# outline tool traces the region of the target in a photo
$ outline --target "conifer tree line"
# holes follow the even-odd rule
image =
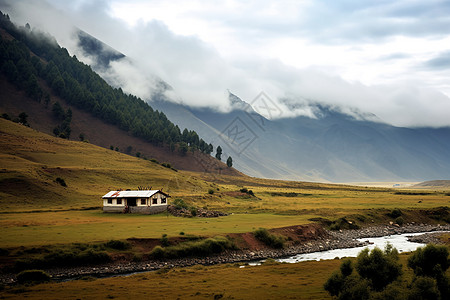
[[[26,92],[28,96],[39,102],[43,100],[47,108],[51,97],[43,91],[37,82],[39,78],[44,79],[56,95],[66,100],[69,104],[86,111],[101,119],[153,144],[159,146],[168,146],[171,151],[179,150],[184,155],[189,150],[193,151],[197,150],[210,155],[213,151],[213,145],[206,142],[193,130],[184,129],[183,131],[169,120],[164,113],[157,110],[153,110],[151,106],[136,96],[124,93],[121,88],[113,88],[87,65],[79,61],[75,55],[71,57],[66,49],[59,46],[54,38],[36,30],[32,30],[28,24],[24,27],[17,28],[14,24],[10,22],[9,16],[0,12],[0,26],[16,39],[10,40],[0,37],[0,70],[12,83]],[[70,134],[70,119],[66,114],[59,129],[67,139]],[[36,56],[31,54],[30,49]],[[54,115],[58,113],[54,111]]]

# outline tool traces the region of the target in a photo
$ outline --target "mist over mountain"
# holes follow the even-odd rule
[[[153,108],[162,111],[176,124],[182,128],[191,128],[200,134],[206,141],[223,148],[225,157],[232,156],[234,165],[239,170],[251,176],[281,179],[341,182],[370,181],[420,181],[441,178],[450,178],[450,128],[405,128],[392,126],[381,122],[374,114],[363,112],[351,107],[345,108],[323,104],[318,101],[293,102],[288,99],[282,100],[290,110],[302,110],[304,115],[288,118],[279,118],[277,105],[268,95],[262,94],[261,98],[255,98],[253,103],[248,103],[232,93],[227,93],[231,112],[221,112],[211,108],[198,108],[168,101],[163,93],[154,91],[147,99]],[[120,53],[112,51],[110,47],[91,48],[90,56],[101,62],[105,60],[104,48],[107,53]],[[172,90],[170,84],[158,79],[161,90]],[[109,74],[105,64],[93,65],[102,73]],[[110,57],[110,62],[127,58],[120,56]]]

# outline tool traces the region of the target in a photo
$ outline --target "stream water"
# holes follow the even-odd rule
[[[408,241],[407,237],[410,236],[420,235],[424,233],[407,233],[405,234],[394,235],[379,237],[357,239],[362,242],[368,241],[372,244],[362,247],[330,250],[321,252],[316,252],[303,254],[299,254],[288,258],[276,259],[276,261],[283,262],[292,263],[304,261],[315,260],[326,260],[330,259],[346,257],[356,257],[359,253],[359,252],[367,247],[370,249],[377,247],[383,250],[388,242],[389,243],[400,252],[408,252],[415,251],[419,247],[424,246],[424,244],[413,242]]]

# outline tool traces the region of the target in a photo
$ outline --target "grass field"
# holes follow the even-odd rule
[[[85,143],[54,138],[17,124],[0,119],[0,225],[2,229],[0,248],[24,249],[30,247],[80,242],[87,243],[133,238],[159,238],[164,234],[174,238],[182,232],[203,237],[253,231],[259,227],[272,228],[311,223],[310,219],[325,218],[329,220],[345,217],[361,226],[365,226],[393,221],[387,214],[395,208],[401,209],[405,222],[444,222],[438,218],[433,219],[423,212],[450,204],[450,192],[443,190],[407,190],[262,179],[245,176],[232,176],[171,170],[151,161],[133,157]],[[43,284],[35,286],[4,287],[0,294],[5,299],[108,299],[116,298],[123,299],[148,297],[154,299],[200,298],[269,299],[277,298],[315,299],[330,298],[321,286],[341,261],[330,261],[267,265],[241,268],[237,265],[198,266],[189,268],[178,268],[165,272],[155,272],[122,277]],[[162,214],[156,215],[104,214],[101,210],[101,195],[118,188],[133,188],[147,184],[157,189],[162,188],[172,196],[171,201],[180,197],[189,205],[228,212],[229,216],[214,218],[179,218]],[[240,191],[244,187],[253,191],[254,196]],[[67,184],[67,188],[59,184],[56,178],[62,178]]]
[[[287,264],[271,263],[258,266],[249,266],[241,267],[243,264],[232,264],[209,266],[198,266],[143,273],[130,276],[99,279],[89,279],[58,283],[41,284],[36,286],[9,288],[5,289],[0,295],[5,299],[128,299],[132,298],[171,299],[309,299],[332,299],[323,288],[323,284],[334,270],[338,269],[342,260],[335,260]],[[403,266],[404,276],[403,280],[410,281],[412,277],[412,270],[405,266],[409,254],[400,254],[400,260]]]
[[[65,212],[48,212],[1,215],[0,223],[2,230],[1,247],[34,246],[61,243],[105,241],[112,239],[141,238],[159,238],[164,234],[171,236],[178,236],[180,232],[204,236],[213,236],[219,234],[246,232],[252,231],[260,227],[274,228],[300,224],[311,223],[307,220],[311,215],[288,216],[269,214],[234,214],[229,216],[216,218],[180,218],[163,215],[155,215],[151,216],[141,215],[104,214],[99,211],[67,211]]]
[[[135,237],[159,237],[163,234],[175,236],[182,232],[207,236],[229,233],[251,231],[259,227],[271,228],[309,223],[308,219],[320,217],[332,220],[343,216],[357,218],[359,223],[384,222],[390,221],[385,214],[395,208],[406,210],[428,209],[450,204],[449,192],[443,191],[421,191],[417,194],[391,189],[263,179],[244,176],[232,176],[171,170],[153,162],[84,143],[55,138],[18,124],[0,118],[0,160],[2,168],[0,172],[0,224],[2,228],[0,247],[10,247],[82,241],[86,242]],[[172,196],[171,200],[181,198],[190,205],[228,212],[235,214],[217,219],[183,218],[168,217],[164,214],[155,216],[101,214],[101,196],[107,192],[119,188],[135,188],[140,185],[148,185],[154,188],[162,188]],[[253,190],[255,197],[239,192],[242,187]],[[63,187],[55,180],[59,177],[65,180],[67,187]]]

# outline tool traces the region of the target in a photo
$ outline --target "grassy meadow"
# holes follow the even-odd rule
[[[208,266],[197,266],[181,268],[164,269],[154,272],[148,272],[139,274],[101,279],[87,278],[80,280],[58,283],[46,283],[35,286],[29,286],[9,287],[0,292],[3,299],[121,299],[140,298],[163,299],[303,299],[331,299],[328,293],[323,289],[323,285],[333,271],[339,268],[342,260],[335,259],[323,261],[309,261],[292,264],[269,262],[256,267],[243,264],[231,264]],[[403,266],[404,280],[409,282],[413,275],[412,270],[406,267],[409,254],[400,254],[400,261]]]
[[[431,219],[422,212],[450,204],[450,192],[443,190],[408,190],[261,179],[244,176],[232,176],[172,170],[150,160],[134,157],[83,142],[70,141],[52,137],[0,118],[0,225],[2,229],[0,249],[18,249],[40,246],[76,243],[90,243],[131,238],[160,238],[164,233],[169,237],[178,237],[180,233],[205,237],[253,231],[259,227],[273,228],[310,223],[321,219],[334,220],[344,217],[363,227],[393,221],[387,214],[396,208],[402,210],[405,221],[443,223],[439,218]],[[150,297],[156,299],[214,298],[255,299],[289,298],[312,299],[330,298],[323,288],[323,283],[340,264],[339,260],[241,267],[236,265],[199,266],[103,279],[92,279],[28,286],[4,287],[0,294],[4,299],[69,299]],[[228,212],[228,216],[216,218],[182,218],[161,214],[157,215],[103,214],[101,196],[111,190],[137,188],[137,186],[151,186],[169,193],[172,197],[169,201],[180,198],[192,206]],[[241,191],[244,187],[253,191],[253,195]],[[56,178],[63,179],[67,186],[60,185]]]
[[[232,176],[171,170],[152,161],[134,157],[83,142],[70,141],[50,136],[0,118],[0,160],[1,164],[0,181],[0,223],[2,227],[2,237],[0,247],[9,247],[82,241],[86,242],[135,237],[159,237],[163,234],[175,236],[182,232],[205,236],[220,234],[251,231],[259,227],[271,228],[309,223],[312,218],[324,218],[332,220],[342,217],[351,217],[362,226],[390,221],[386,214],[396,207],[405,211],[405,219],[418,217],[408,211],[425,210],[450,204],[450,194],[444,190],[412,192],[389,189],[263,179],[244,176]],[[190,218],[177,218],[163,214],[152,216],[105,214],[101,212],[101,196],[111,190],[137,188],[137,186],[150,186],[164,190],[172,196],[171,200],[180,198],[190,205],[203,208],[228,212],[229,216],[212,219]],[[254,196],[239,191],[244,187],[253,191]],[[66,188],[57,182],[56,178],[62,178],[67,185]]]

